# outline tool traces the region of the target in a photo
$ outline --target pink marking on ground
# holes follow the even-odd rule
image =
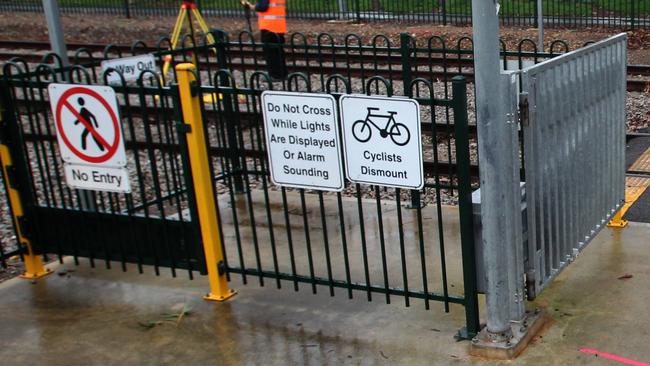
[[[595,349],[581,348],[580,352],[591,354],[601,357],[609,359],[625,364],[636,366],[650,366],[650,364],[640,362],[615,355],[599,351]]]

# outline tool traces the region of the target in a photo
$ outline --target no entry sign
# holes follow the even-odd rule
[[[55,122],[58,144],[62,159],[66,164],[66,176],[68,184],[74,188],[119,192],[129,192],[128,172],[124,168],[127,164],[117,102],[115,92],[111,87],[82,85],[58,84],[49,84],[50,103]]]

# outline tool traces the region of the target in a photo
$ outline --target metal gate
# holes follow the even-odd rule
[[[160,267],[169,267],[175,276],[177,268],[187,270],[191,279],[194,271],[205,272],[205,261],[198,236],[199,229],[194,219],[196,210],[186,165],[186,151],[176,131],[176,120],[172,90],[158,85],[158,78],[143,76],[141,85],[114,87],[118,96],[128,159],[131,170],[132,194],[72,190],[66,185],[57,147],[54,122],[50,109],[47,88],[50,83],[65,80],[75,83],[92,84],[91,71],[81,67],[73,67],[68,70],[56,69],[44,64],[30,71],[27,64],[9,62],[4,66],[1,90],[3,113],[3,140],[10,148],[13,163],[9,171],[9,184],[19,192],[25,213],[17,224],[22,233],[30,240],[35,254],[56,253],[57,257],[73,256],[77,264],[80,257],[88,258],[93,266],[100,259],[109,268],[112,262],[119,262],[124,271],[127,263],[136,263],[140,272],[145,265],[153,265],[157,274]],[[152,85],[145,85],[145,80],[153,81]]]
[[[528,299],[533,298],[552,281],[559,272],[574,260],[577,255],[596,235],[617,211],[624,201],[625,187],[625,116],[627,35],[621,34],[523,70],[524,105],[522,106],[525,154],[527,216],[528,220],[528,259],[526,266]]]

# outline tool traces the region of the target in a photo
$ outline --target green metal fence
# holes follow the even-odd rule
[[[192,191],[189,187],[185,151],[176,130],[176,123],[174,95],[168,87],[163,87],[158,78],[151,74],[143,74],[138,84],[115,86],[119,102],[130,174],[132,193],[126,194],[94,192],[84,198],[85,193],[68,187],[64,180],[63,165],[58,154],[53,117],[50,110],[47,88],[51,82],[66,82],[82,84],[104,84],[95,74],[79,64],[62,69],[57,55],[49,54],[50,64],[45,63],[34,67],[18,60],[8,62],[3,65],[1,104],[6,110],[5,116],[11,119],[3,122],[3,134],[6,143],[10,145],[14,164],[11,184],[19,189],[26,214],[20,223],[22,232],[28,233],[36,254],[55,253],[60,259],[65,255],[73,256],[78,264],[80,258],[88,258],[93,266],[100,260],[109,268],[116,261],[125,271],[128,263],[136,263],[140,272],[144,264],[153,265],[156,272],[162,267],[170,268],[174,276],[177,269],[186,269],[191,278],[194,271],[205,272],[205,265],[199,239]]]
[[[202,105],[225,257],[224,269],[229,276],[241,276],[241,281],[282,286],[354,296],[359,293],[369,300],[379,297],[390,303],[399,298],[408,307],[418,300],[427,308],[438,302],[448,312],[453,304],[465,306],[467,336],[477,333],[479,325],[471,209],[472,172],[471,133],[468,116],[466,79],[462,76],[464,65],[453,71],[432,61],[446,54],[444,48],[435,47],[432,39],[426,47],[404,34],[397,47],[385,36],[374,37],[368,45],[351,35],[339,44],[330,36],[320,35],[315,46],[306,42],[304,35],[296,34],[286,46],[291,74],[284,82],[271,81],[259,56],[262,46],[244,34],[237,40],[230,40],[222,33],[215,33],[218,43],[193,45],[189,38],[183,49],[168,51],[168,41],[162,40],[155,54],[160,64],[170,54],[175,63],[186,62],[197,54]],[[81,205],[80,193],[64,185],[48,103],[47,84],[65,79],[76,83],[107,84],[98,66],[101,58],[120,55],[120,49],[108,46],[100,57],[89,50],[76,51],[72,66],[64,69],[55,55],[49,54],[38,67],[16,59],[3,65],[3,104],[9,107],[14,120],[8,133],[12,141],[18,175],[28,218],[25,228],[39,253],[53,253],[104,262],[106,266],[119,262],[124,270],[128,263],[165,267],[204,271],[204,261],[197,236],[196,216],[183,138],[178,136],[179,106],[173,73],[162,77],[146,72],[137,82],[116,85],[134,187],[132,194],[92,193],[96,208],[90,211]],[[270,183],[258,98],[263,90],[323,92],[337,97],[349,93],[412,97],[421,105],[426,180],[423,190],[412,191],[349,183],[342,194],[276,187]],[[410,62],[416,54],[432,63]],[[140,43],[131,52],[143,53],[148,49]]]
[[[348,19],[356,21],[386,21],[429,22],[445,24],[471,24],[471,0],[293,0],[287,2],[289,17],[296,19]],[[650,27],[650,0],[603,0],[583,1],[561,0],[544,0],[542,12],[547,26],[564,26],[640,27]],[[151,16],[176,15],[182,1],[162,0],[60,0],[62,11],[71,14],[81,14],[94,13],[127,16]],[[500,15],[503,24],[534,26],[537,21],[538,10],[536,1],[512,0],[502,0]],[[244,12],[238,1],[224,0],[196,0],[204,14],[210,16],[244,17]],[[10,1],[4,0],[0,2],[0,9],[7,11],[41,11],[41,0]]]

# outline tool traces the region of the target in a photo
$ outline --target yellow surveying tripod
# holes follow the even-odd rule
[[[194,17],[209,43],[213,44],[215,41],[194,0],[183,0],[181,6],[171,37],[171,51],[175,50],[177,48],[185,23],[187,24],[189,34],[193,43],[196,41],[195,36],[195,31],[193,21]],[[163,75],[166,75],[170,68],[173,57],[172,55],[168,55],[164,58]],[[192,53],[192,63],[198,67],[196,53]]]

